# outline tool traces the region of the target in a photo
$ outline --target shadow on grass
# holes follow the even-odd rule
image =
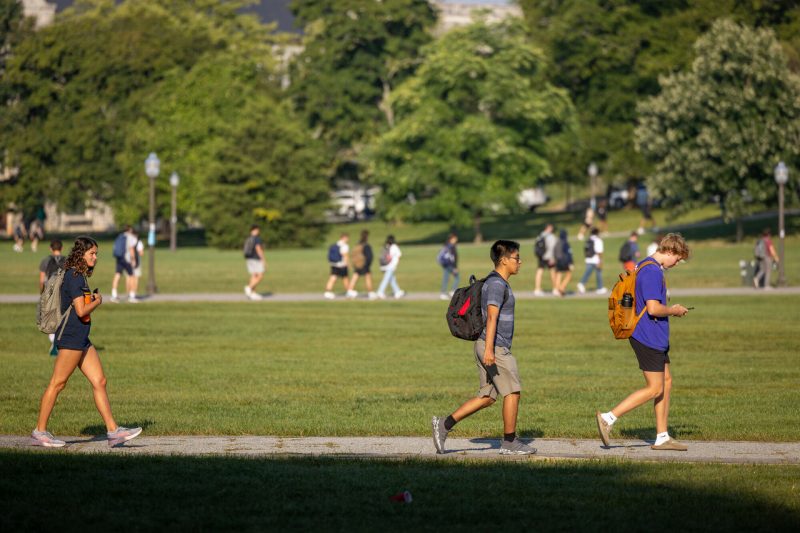
[[[788,467],[559,461],[492,461],[410,460],[396,461],[320,458],[266,458],[129,456],[114,452],[90,456],[56,452],[0,451],[0,498],[8,504],[0,517],[0,527],[7,531],[57,526],[59,530],[98,529],[126,523],[138,530],[268,530],[279,529],[337,531],[468,530],[531,527],[537,530],[647,530],[655,525],[668,530],[794,530],[800,521],[800,508],[791,488],[800,469]],[[413,503],[393,503],[389,497],[405,490],[412,492]]]

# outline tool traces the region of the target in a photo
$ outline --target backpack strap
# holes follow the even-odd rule
[[[503,305],[504,306],[508,298],[508,285],[506,281],[507,280],[503,280],[505,284],[504,291],[504,296],[503,301],[501,305],[501,309]],[[485,278],[483,279],[484,283],[491,277],[496,276],[502,278],[499,273],[495,270],[494,270]]]
[[[636,266],[635,271],[638,275],[638,271],[645,266],[650,265],[660,266],[654,259],[649,259]],[[641,319],[646,311],[646,302],[643,306],[642,310],[639,314],[637,320],[641,320]],[[666,287],[666,280],[662,274],[662,277]],[[635,292],[635,285],[634,290]]]

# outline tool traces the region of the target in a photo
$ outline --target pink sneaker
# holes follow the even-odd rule
[[[66,445],[65,441],[59,440],[54,438],[52,434],[46,431],[42,432],[35,430],[31,432],[31,437],[32,441],[31,444],[35,446],[52,447],[62,447]]]
[[[142,431],[142,427],[130,428],[125,428],[120,426],[113,432],[108,432],[107,435],[109,447],[113,447],[124,443],[138,436]]]

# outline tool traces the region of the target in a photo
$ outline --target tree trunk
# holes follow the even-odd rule
[[[384,114],[390,128],[394,127],[394,117],[393,110],[390,103],[391,91],[391,86],[387,79],[382,80],[382,98],[379,107]]]
[[[570,182],[566,180],[565,185],[565,194],[566,198],[565,202],[565,206],[564,210],[567,211],[569,210],[571,202],[570,195],[571,190],[570,189]]]
[[[742,217],[737,217],[736,220],[736,240],[737,244],[742,242],[744,237],[743,224]]]
[[[473,220],[474,224],[474,243],[479,244],[483,242],[483,237],[481,231],[481,219],[480,215],[475,215]]]

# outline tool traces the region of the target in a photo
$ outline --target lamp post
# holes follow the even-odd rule
[[[598,169],[597,165],[593,162],[591,162],[588,167],[587,171],[590,179],[590,193],[591,191],[590,205],[592,210],[596,212],[596,207],[595,188],[596,178],[598,174]]]
[[[785,237],[784,216],[784,187],[788,180],[788,169],[784,162],[780,161],[776,166],[774,172],[774,177],[779,189],[779,268],[778,286],[786,286],[784,263],[784,241]]]
[[[155,153],[151,152],[145,161],[145,171],[150,180],[149,197],[149,225],[148,238],[149,258],[148,281],[147,290],[150,295],[156,294],[157,290],[155,280],[154,253],[156,238],[155,207],[155,180],[158,176],[160,172],[160,161]]]
[[[177,172],[172,172],[169,179],[169,182],[171,186],[171,206],[170,229],[170,250],[174,252],[176,250],[177,206],[177,188],[180,182],[180,178]]]

